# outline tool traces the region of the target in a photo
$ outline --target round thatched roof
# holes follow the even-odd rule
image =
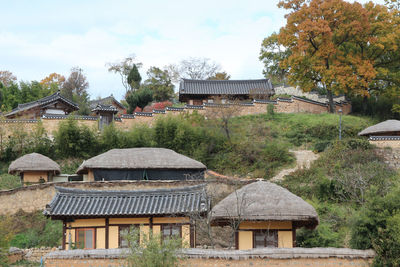
[[[365,129],[358,133],[358,135],[363,136],[368,135],[366,136],[377,134],[382,134],[386,132],[400,132],[400,121],[398,120],[386,120],[386,121],[376,124]]]
[[[237,190],[229,195],[212,208],[211,214],[213,224],[223,224],[235,219],[251,221],[295,221],[299,225],[304,225],[313,228],[317,226],[319,221],[317,212],[313,207],[301,198],[295,195],[284,188],[273,183],[265,181],[259,181],[247,185]]]
[[[8,171],[8,173],[13,174],[30,171],[50,171],[54,172],[59,175],[60,171],[60,166],[56,162],[49,158],[43,155],[36,153],[30,153],[32,154],[27,154],[17,159],[10,164]]]
[[[194,169],[205,170],[206,166],[200,162],[185,156],[169,149],[161,148],[131,148],[127,149],[113,149],[85,161],[81,164],[76,173],[86,173],[88,169]]]

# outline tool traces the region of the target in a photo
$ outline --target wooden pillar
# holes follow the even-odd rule
[[[293,244],[292,244],[294,248],[295,246],[296,248],[296,229],[294,226],[292,229],[292,236],[293,240],[292,238],[293,242],[292,240]]]
[[[63,221],[63,230],[62,245],[62,249],[65,250],[66,248],[66,223],[64,219]]]
[[[192,221],[190,224],[190,246],[191,248],[195,248],[195,226]]]
[[[151,231],[153,228],[153,217],[150,217],[149,222],[149,227]]]
[[[109,247],[109,218],[106,218],[105,221],[105,249],[108,249]]]

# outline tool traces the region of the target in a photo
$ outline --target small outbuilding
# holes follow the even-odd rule
[[[369,142],[374,145],[378,147],[382,147],[400,148],[400,120],[386,120],[386,121],[376,124],[365,129],[358,133],[359,136],[365,136],[369,138]]]
[[[400,121],[398,120],[386,120],[386,121],[376,124],[365,129],[358,133],[359,136],[369,136],[367,137],[376,136],[400,136]]]
[[[44,214],[54,220],[63,220],[63,232],[62,247],[66,250],[76,248],[91,249],[123,248],[129,246],[124,234],[135,228],[140,231],[140,240],[149,232],[160,236],[163,241],[171,236],[181,237],[184,247],[195,247],[195,224],[191,219],[191,215],[204,216],[209,211],[209,205],[206,195],[205,185],[199,185],[178,188],[110,191],[72,189],[56,187],[57,192],[54,198],[46,207]]]
[[[55,175],[60,174],[60,166],[56,162],[49,158],[43,155],[36,153],[30,153],[32,154],[27,154],[17,159],[10,164],[8,171],[9,174],[14,174],[20,175],[22,183],[34,183],[47,182],[52,181],[52,177]]]
[[[85,161],[78,167],[77,174],[84,174],[84,180],[91,181],[133,180],[185,180],[204,179],[204,173],[206,166],[200,162],[178,153],[172,150],[163,148],[130,148],[128,149],[113,149]]]
[[[211,215],[212,225],[217,226],[223,226],[230,225],[236,227],[236,249],[243,250],[258,248],[268,247],[291,248],[295,246],[296,229],[302,227],[314,228],[318,225],[319,221],[316,210],[309,204],[299,197],[293,194],[286,189],[273,183],[265,181],[257,181],[241,188],[232,193],[212,208]]]

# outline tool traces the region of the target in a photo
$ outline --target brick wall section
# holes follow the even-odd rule
[[[226,266],[233,267],[252,266],[256,267],[273,266],[294,266],[298,267],[313,266],[328,266],[332,267],[339,266],[343,267],[348,266],[370,266],[374,256],[374,252],[369,250],[365,251],[346,249],[324,248],[302,248],[284,249],[269,248],[261,250],[235,251],[189,249],[182,252],[186,260],[182,260],[180,266],[203,267]],[[115,249],[113,250],[96,250],[84,251],[80,250],[64,251],[59,251],[46,255],[45,261],[46,267],[65,267],[69,266],[80,267],[99,266],[111,267],[124,266],[125,263],[123,250]]]
[[[385,141],[387,142],[391,142],[396,143],[395,147],[394,144],[390,144],[394,146],[389,146],[392,148],[383,148],[388,146],[388,144],[382,144],[382,147],[380,147],[375,150],[377,154],[383,157],[386,164],[387,164],[391,167],[396,169],[400,169],[400,142],[398,141]],[[386,142],[384,141],[378,141],[381,142]]]
[[[235,188],[251,182],[248,180],[234,180],[222,178],[216,179],[209,179],[201,181],[129,181],[107,182],[64,182],[39,184],[8,190],[0,191],[0,215],[15,214],[18,210],[22,210],[26,212],[31,212],[39,210],[44,210],[46,205],[52,201],[56,191],[54,187],[59,186],[71,188],[89,189],[100,190],[130,190],[150,188],[162,188],[188,186],[198,184],[207,183],[209,192],[218,192],[218,196],[224,197],[235,190]]]

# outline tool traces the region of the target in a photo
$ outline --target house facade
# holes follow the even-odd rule
[[[274,94],[274,89],[270,79],[246,80],[197,80],[183,79],[180,84],[179,93],[179,101],[184,102],[190,105],[201,105],[204,103],[211,103],[220,98],[223,102],[230,100],[242,100],[263,99],[267,99]]]
[[[38,100],[22,104],[20,104],[14,109],[10,112],[2,115],[8,119],[22,118],[27,119],[36,119],[41,117],[46,114],[51,115],[67,115],[75,111],[79,110],[78,105],[70,100],[62,96],[58,90],[57,92],[51,95]]]
[[[160,236],[162,241],[172,236],[181,238],[183,247],[195,247],[195,226],[190,216],[194,214],[201,216],[207,213],[209,208],[204,185],[195,186],[163,189],[107,191],[71,189],[56,187],[57,192],[55,196],[45,209],[44,214],[54,220],[61,220],[63,224],[63,234],[62,247],[67,250],[76,248],[85,249],[96,249],[123,248],[129,246],[125,235],[133,229],[140,231],[140,243],[149,232]]]
[[[126,180],[189,180],[204,179],[204,173],[206,166],[200,162],[185,156],[169,149],[161,148],[131,148],[127,149],[113,149],[104,153],[89,159],[83,162],[76,172],[83,175],[85,181],[103,181]]]

